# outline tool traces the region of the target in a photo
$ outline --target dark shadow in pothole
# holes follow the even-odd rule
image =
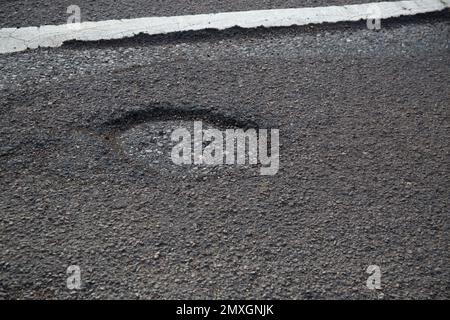
[[[256,116],[247,116],[240,114],[232,114],[228,112],[221,112],[209,107],[183,105],[179,107],[174,107],[170,105],[160,104],[140,109],[128,111],[103,124],[101,131],[111,134],[128,130],[135,126],[152,121],[174,121],[178,120],[191,121],[202,121],[218,129],[236,128],[244,129],[255,128],[253,129],[266,128],[270,125],[268,122],[261,119],[257,119]]]

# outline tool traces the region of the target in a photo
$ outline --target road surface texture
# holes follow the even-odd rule
[[[367,30],[365,22],[343,24],[271,29],[212,31],[94,43],[72,43],[59,48],[0,55],[0,298],[181,298],[394,299],[450,299],[449,211],[450,207],[449,162],[449,74],[449,12],[383,22],[381,31]],[[250,170],[220,170],[194,173],[172,170],[169,164],[141,157],[144,143],[161,128],[199,118],[220,125],[271,127],[280,129],[280,170],[275,176],[261,176]],[[76,265],[81,267],[82,290],[66,289],[67,266]],[[366,285],[368,265],[380,265],[382,290],[369,290]],[[322,1],[304,1],[315,6]]]
[[[112,19],[127,19],[152,16],[168,16],[198,14],[237,11],[271,9],[326,6],[354,4],[376,2],[382,2],[375,0],[271,0],[256,1],[252,0],[223,1],[219,0],[161,0],[157,1],[139,0],[66,0],[35,0],[31,2],[27,0],[3,0],[0,9],[0,27],[14,27],[37,26],[48,24],[65,24],[69,16],[66,9],[71,5],[78,5],[81,11],[81,21],[96,21]]]

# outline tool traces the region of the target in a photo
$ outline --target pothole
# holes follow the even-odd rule
[[[225,150],[226,142],[226,132],[233,131],[247,132],[248,129],[257,131],[261,123],[252,118],[233,117],[229,115],[199,108],[188,108],[178,109],[167,107],[155,107],[129,112],[106,124],[107,136],[116,148],[120,148],[126,157],[152,168],[162,174],[179,176],[183,178],[193,178],[197,180],[205,180],[212,176],[218,177],[237,174],[247,176],[258,176],[260,164],[250,163],[249,158],[249,140],[246,140],[246,157],[244,163],[226,163],[227,154],[230,150]],[[206,132],[213,129],[218,133],[223,133],[223,161],[219,163],[212,163],[205,160],[196,163],[196,150],[204,150],[211,144],[216,145],[220,139],[206,138]],[[174,161],[174,155],[184,154],[184,152],[176,153],[174,147],[180,147],[180,143],[186,143],[182,146],[191,145],[189,157],[193,161],[181,163]],[[182,139],[176,134],[181,130],[190,135],[190,139]],[[199,123],[202,128],[200,141],[195,133]],[[220,152],[216,153],[217,148],[210,154],[220,160]]]

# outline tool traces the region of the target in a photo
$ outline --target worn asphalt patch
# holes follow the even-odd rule
[[[128,112],[106,123],[97,129],[112,148],[120,154],[128,158],[138,158],[144,165],[153,167],[161,174],[180,176],[183,180],[203,181],[210,178],[219,179],[235,174],[249,177],[258,175],[257,166],[241,165],[226,166],[222,165],[214,166],[192,164],[182,166],[174,164],[171,158],[171,151],[175,144],[171,139],[172,132],[179,128],[185,128],[193,132],[194,121],[201,121],[205,129],[217,129],[221,130],[232,129],[246,129],[271,128],[269,121],[263,121],[255,116],[234,114],[227,114],[212,110],[204,106],[194,106],[184,105],[175,107],[173,106],[159,104],[155,106],[145,106],[141,109]]]

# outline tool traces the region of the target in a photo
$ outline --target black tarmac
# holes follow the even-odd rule
[[[449,100],[449,13],[382,22],[381,31],[367,30],[365,23],[329,25],[299,28],[211,31],[163,37],[141,37],[120,41],[84,44],[74,43],[55,49],[45,49],[0,55],[0,298],[192,298],[385,299],[450,299],[449,284],[449,189]],[[262,176],[250,171],[212,171],[196,175],[171,172],[157,160],[146,161],[129,150],[142,148],[136,141],[147,131],[150,138],[162,121],[189,121],[201,118],[220,125],[272,127],[280,130],[280,170],[275,176]],[[73,291],[66,289],[67,266],[79,265],[82,277],[82,290]],[[379,265],[382,273],[382,289],[373,291],[366,287],[368,265]]]

